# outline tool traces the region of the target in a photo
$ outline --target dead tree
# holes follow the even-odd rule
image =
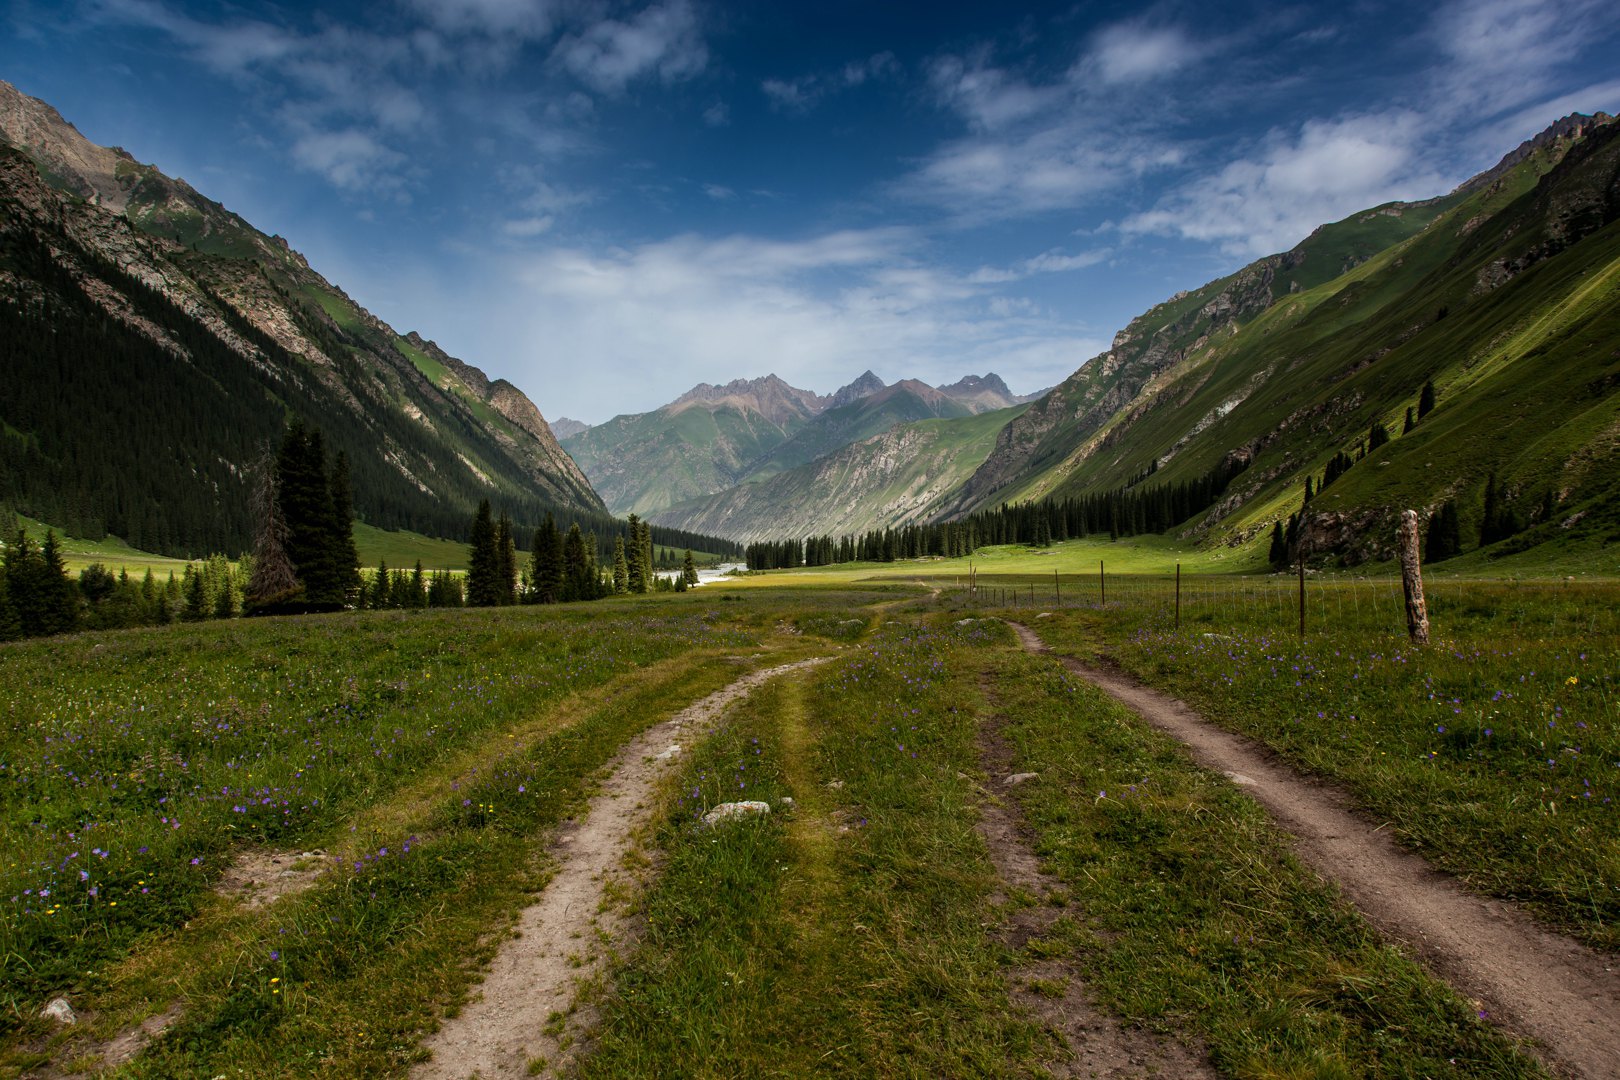
[[[1419,560],[1419,537],[1416,511],[1408,509],[1402,512],[1398,536],[1409,637],[1416,645],[1429,644],[1429,625]]]
[[[255,527],[254,562],[253,573],[244,595],[249,607],[267,607],[290,600],[301,588],[301,583],[285,548],[288,530],[280,508],[276,458],[267,450],[261,457],[256,467],[258,475],[251,496]]]

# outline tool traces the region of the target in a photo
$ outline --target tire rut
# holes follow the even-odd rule
[[[1052,1077],[1127,1080],[1146,1077],[1168,1077],[1201,1080],[1219,1077],[1202,1051],[1176,1039],[1125,1024],[1092,1002],[1081,974],[1066,959],[1026,957],[1009,970],[1009,997],[1049,1030],[1060,1036],[1067,1055],[1046,1065]],[[1015,951],[1048,933],[1061,915],[1050,899],[1063,890],[1062,882],[1043,871],[1032,843],[1032,834],[1014,797],[988,792],[982,802],[977,826],[1003,885],[1033,896],[1037,902],[1014,909],[1000,933],[1002,942]],[[1001,733],[1004,718],[993,712],[980,724],[977,743],[980,761],[994,788],[1007,790],[1014,771],[1014,754]],[[994,686],[987,681],[983,685],[994,709]]]
[[[1620,1073],[1620,961],[1539,926],[1512,902],[1477,896],[1380,831],[1387,825],[1361,815],[1346,792],[1281,763],[1263,745],[1214,725],[1181,702],[1117,673],[1095,669],[1071,658],[1056,657],[1065,668],[1108,693],[1152,725],[1186,745],[1199,765],[1221,772],[1245,789],[1295,839],[1298,856],[1339,889],[1382,934],[1408,947],[1462,994],[1482,1002],[1489,1018],[1540,1045],[1544,1062],[1564,1076],[1611,1080]],[[1028,651],[1056,656],[1029,627],[1009,622]]]
[[[548,1071],[560,1068],[572,1037],[590,1025],[590,1015],[576,1016],[561,1027],[551,1018],[571,1015],[579,986],[604,972],[608,953],[601,945],[612,941],[622,928],[622,915],[605,901],[616,884],[629,876],[623,866],[637,828],[648,819],[655,785],[680,755],[674,736],[700,737],[727,707],[772,678],[821,664],[831,657],[818,657],[750,673],[628,741],[609,765],[610,774],[580,820],[560,827],[550,845],[558,868],[536,902],[521,913],[513,937],[500,950],[472,1000],[422,1043],[432,1057],[411,1071],[412,1080],[499,1080],[536,1075],[543,1060]]]

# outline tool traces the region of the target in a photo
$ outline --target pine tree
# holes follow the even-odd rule
[[[691,549],[686,549],[683,563],[682,578],[687,585],[696,585],[699,581],[698,574]]]
[[[41,617],[40,634],[50,634],[69,632],[77,626],[79,619],[79,595],[68,575],[54,530],[49,530],[41,547],[39,561],[39,587],[41,595]]]
[[[641,531],[642,527],[639,517],[631,513],[628,517],[628,536],[626,548],[627,576],[627,588],[629,592],[638,594],[647,592],[649,588],[650,566],[649,554],[643,544]]]
[[[497,523],[495,540],[496,562],[496,601],[500,606],[514,604],[517,572],[517,563],[512,521],[504,509]]]
[[[612,591],[616,594],[625,594],[628,590],[628,564],[623,536],[615,536],[612,571]]]
[[[339,606],[346,600],[345,587],[348,578],[338,546],[337,511],[333,504],[331,486],[326,474],[324,443],[320,432],[308,430],[295,418],[284,437],[277,463],[278,491],[281,512],[287,528],[285,548],[303,586],[303,603],[319,609]]]
[[[250,610],[270,607],[293,599],[300,587],[295,568],[286,551],[287,529],[279,504],[276,462],[267,451],[260,459],[252,491],[251,508],[255,524],[255,532],[253,572],[245,591],[245,605]],[[147,596],[149,606],[156,596]]]
[[[1413,407],[1406,407],[1405,417],[1402,434],[1409,434],[1415,429],[1415,415]]]
[[[186,621],[201,621],[208,618],[210,612],[205,584],[202,575],[196,571],[193,565],[188,563],[185,569],[184,592],[184,607],[181,614],[182,619]]]
[[[467,596],[466,601],[469,606],[496,606],[500,596],[498,583],[499,563],[496,548],[496,532],[489,502],[486,498],[480,502],[472,527],[466,586]]]
[[[548,512],[534,535],[531,556],[531,568],[530,572],[532,601],[538,603],[557,603],[561,598],[564,577],[562,539],[552,515]]]
[[[419,558],[415,564],[411,579],[411,586],[409,591],[410,607],[417,609],[425,608],[427,604],[427,587],[424,569]]]
[[[388,607],[390,574],[385,558],[379,558],[378,567],[372,579],[368,600],[368,604],[371,608],[380,610]]]
[[[1282,520],[1278,519],[1275,523],[1272,531],[1268,555],[1268,562],[1275,569],[1285,569],[1289,563],[1287,545]]]
[[[1303,500],[1304,504],[1309,504],[1315,496],[1314,483],[1314,475],[1306,475]]]
[[[1425,541],[1424,558],[1426,562],[1436,563],[1460,554],[1461,544],[1460,520],[1454,501],[1448,500],[1430,517]]]
[[[360,562],[353,534],[354,515],[349,461],[346,453],[340,451],[336,457],[329,484],[332,507],[330,541],[337,588],[345,601],[355,600],[362,585],[359,572]]]
[[[588,600],[594,598],[594,583],[591,579],[585,548],[584,538],[577,521],[571,525],[564,541],[563,558],[565,577],[561,598],[566,601]]]
[[[1417,419],[1421,421],[1425,417],[1436,407],[1436,391],[1432,381],[1426,381],[1422,388],[1417,409]]]

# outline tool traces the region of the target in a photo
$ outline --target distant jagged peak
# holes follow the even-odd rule
[[[937,389],[948,395],[994,393],[1012,399],[1013,394],[999,375],[992,372],[981,376],[970,374],[949,385],[940,385]]]
[[[565,440],[575,435],[581,434],[591,429],[593,425],[563,416],[560,416],[550,421],[550,427],[555,437],[559,440]]]
[[[813,392],[794,387],[773,373],[753,379],[736,379],[724,385],[701,383],[664,408],[669,411],[678,412],[695,407],[710,408],[729,407],[762,415],[774,423],[780,424],[790,419],[804,419],[817,414],[827,407],[827,399]]]
[[[829,408],[836,408],[844,406],[886,389],[888,384],[869,369],[854,381],[838,389],[831,397]]]
[[[1537,151],[1561,142],[1572,141],[1595,129],[1615,122],[1615,117],[1600,111],[1592,114],[1572,113],[1561,118],[1505,155],[1497,165],[1465,181],[1454,190],[1453,194],[1467,193],[1486,187]]]

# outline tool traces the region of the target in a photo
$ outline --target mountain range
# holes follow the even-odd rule
[[[248,546],[247,488],[257,459],[295,413],[322,430],[328,447],[348,457],[359,515],[371,525],[461,536],[481,497],[506,506],[521,523],[536,524],[545,512],[605,519],[605,508],[583,473],[557,443],[539,409],[516,387],[448,354],[418,333],[397,333],[324,278],[280,238],[267,235],[182,181],[86,139],[51,107],[0,81],[0,317],[5,321],[5,378],[0,389],[0,500],[90,538],[113,533],[146,550],[193,555]]]
[[[1399,509],[1430,511],[1452,501],[1467,536],[1479,536],[1487,514],[1506,512],[1520,527],[1491,551],[1506,555],[1552,538],[1599,548],[1620,540],[1620,163],[1620,125],[1601,114],[1569,116],[1506,155],[1498,165],[1439,198],[1378,206],[1322,227],[1294,248],[1168,300],[1133,320],[1102,353],[1025,409],[894,428],[773,476],[654,514],[655,522],[713,529],[744,540],[959,518],[1006,503],[1080,498],[1140,484],[1143,490],[1236,472],[1222,499],[1178,528],[1185,538],[1245,547],[1292,520],[1305,555],[1353,562],[1390,554]],[[1426,383],[1438,402],[1431,414],[1416,417]],[[931,455],[926,466],[911,451],[925,440]],[[1002,421],[988,445],[982,425]]]
[[[966,417],[1032,400],[1012,393],[998,375],[968,376],[951,385],[937,388],[912,379],[889,385],[869,370],[827,396],[794,387],[774,374],[720,385],[700,384],[667,405],[647,413],[620,415],[600,425],[575,431],[561,440],[613,512],[655,514],[673,505],[758,481],[907,422],[936,417]]]

